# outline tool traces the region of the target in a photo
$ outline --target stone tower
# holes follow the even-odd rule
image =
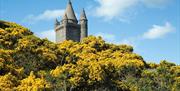
[[[71,1],[69,0],[69,1],[66,8],[64,15],[61,21],[58,21],[56,18],[55,23],[55,27],[56,37],[56,41],[57,43],[62,42],[65,40],[72,40],[78,42],[79,42],[84,38],[88,36],[88,22],[85,12],[84,8],[81,13],[80,20],[78,21],[75,15],[72,5]]]
[[[81,40],[86,37],[88,36],[88,22],[85,12],[84,8],[81,13],[80,19],[80,23],[81,35],[81,39],[80,37]]]

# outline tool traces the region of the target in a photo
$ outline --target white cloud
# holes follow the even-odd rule
[[[43,31],[39,33],[35,34],[39,37],[42,38],[46,38],[51,41],[54,42],[55,42],[55,32],[52,28],[51,30]]]
[[[95,34],[95,36],[101,36],[106,42],[116,44],[124,44],[133,46],[135,48],[138,46],[141,40],[139,36],[137,37],[138,36],[134,37],[131,37],[122,39],[118,39],[117,36],[116,36],[113,34],[98,32],[100,33]]]
[[[148,7],[153,8],[159,8],[163,7],[172,1],[173,0],[141,0],[143,4],[144,4]]]
[[[134,12],[136,15],[137,11],[135,9],[137,8],[135,7],[139,5],[137,4],[142,4],[149,8],[158,8],[166,5],[171,1],[173,0],[95,0],[99,5],[95,7],[95,16],[99,17],[103,17],[106,21],[107,20],[117,19],[124,22],[125,21],[129,21],[129,17],[130,19],[133,15],[134,17]],[[133,10],[135,11],[132,11]]]
[[[95,34],[95,36],[100,36],[105,40],[109,42],[114,42],[116,38],[115,39],[115,35],[112,34],[99,32],[100,33]]]
[[[119,43],[124,44],[125,44],[129,45],[134,46],[134,41],[128,39],[124,39]]]
[[[170,33],[175,30],[173,26],[168,22],[165,22],[167,23],[163,26],[157,25],[153,25],[153,27],[147,31],[147,32],[143,34],[143,37],[146,39],[153,39],[160,38],[168,34],[169,33]]]
[[[114,17],[118,17],[124,14],[126,10],[135,5],[136,5],[136,4],[138,0],[95,0],[101,5],[97,7],[96,8],[96,12],[97,16],[106,18],[106,19],[110,20],[114,18]]]
[[[130,45],[134,47],[138,47],[138,45],[140,45],[143,40],[150,39],[155,39],[160,38],[176,30],[175,29],[169,22],[166,22],[164,26],[157,25],[153,25],[151,29],[150,29],[146,32],[142,34],[132,37],[130,37],[122,39],[118,39],[116,35],[114,34],[104,33],[100,32],[94,35],[96,36],[100,36],[107,42],[117,44],[125,44]]]
[[[64,9],[59,9],[61,10],[47,10],[43,12],[44,13],[37,15],[35,15],[31,14],[33,15],[28,15],[24,20],[24,21],[29,22],[36,22],[42,20],[49,20],[54,19],[60,16],[64,16],[63,15],[65,11]]]
[[[106,42],[116,44],[123,44],[130,45],[134,47],[136,47],[139,43],[140,39],[141,40],[139,36],[137,37],[131,37],[123,39],[117,39],[119,38],[115,35],[113,34],[98,32],[100,33],[95,34],[95,36],[101,36]]]
[[[136,47],[139,42],[139,39],[135,38],[126,38],[128,39],[124,39],[120,41],[120,44],[125,44],[130,45],[134,47]]]
[[[140,45],[140,44],[143,40],[150,39],[155,39],[163,37],[172,32],[176,30],[175,29],[169,22],[166,22],[164,26],[157,25],[153,25],[151,29],[150,29],[146,32],[140,35],[136,36],[123,39],[118,43],[123,44],[133,45],[131,46],[136,47],[139,45]]]

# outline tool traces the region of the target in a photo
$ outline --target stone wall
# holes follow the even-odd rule
[[[80,42],[81,34],[80,25],[78,24],[73,24],[70,23],[66,24],[62,24],[56,27],[56,41],[57,43],[62,42],[66,40],[72,40],[78,42]]]

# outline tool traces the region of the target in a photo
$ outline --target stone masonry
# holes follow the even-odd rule
[[[58,21],[56,18],[55,24],[56,40],[57,43],[63,42],[65,40],[72,40],[78,42],[79,42],[84,38],[88,36],[88,22],[85,12],[84,8],[81,13],[80,20],[78,21],[75,15],[72,5],[71,1],[69,0],[64,16],[63,16],[61,21]]]

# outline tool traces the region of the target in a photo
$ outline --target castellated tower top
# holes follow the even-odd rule
[[[81,13],[80,20],[80,21],[77,20],[72,4],[73,3],[69,0],[69,1],[66,8],[64,15],[62,18],[61,22],[59,22],[56,18],[55,23],[55,27],[56,37],[56,41],[57,43],[62,42],[65,40],[72,40],[78,42],[79,42],[84,38],[88,36],[88,31],[87,31],[88,29],[87,20],[88,22],[85,12],[84,8]]]

